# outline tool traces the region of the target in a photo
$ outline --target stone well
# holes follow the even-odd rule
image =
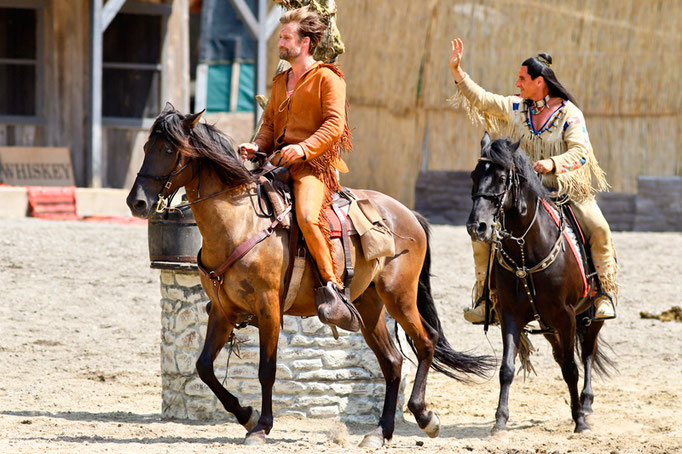
[[[343,421],[376,424],[381,413],[385,391],[384,379],[376,359],[360,334],[341,332],[338,340],[334,339],[329,328],[315,317],[305,318],[285,316],[283,329],[279,336],[277,373],[273,394],[273,408],[275,415],[297,415],[310,418],[338,418]],[[214,421],[230,420],[235,421],[232,415],[226,412],[208,387],[204,385],[196,373],[195,364],[203,345],[208,317],[205,309],[209,300],[200,284],[198,272],[187,267],[183,269],[162,269],[160,274],[162,300],[161,361],[163,393],[162,417],[170,419],[184,419]],[[257,328],[248,327],[235,332],[239,343],[240,359],[233,354],[230,358],[226,346],[215,361],[216,375],[229,391],[238,397],[243,405],[250,405],[260,410],[261,393],[258,375],[259,342]],[[399,402],[399,417],[402,417],[403,392],[410,361],[404,360]],[[394,324],[391,319],[389,326],[392,332]],[[409,349],[403,338],[402,345]]]

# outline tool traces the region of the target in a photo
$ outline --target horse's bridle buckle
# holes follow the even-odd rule
[[[168,207],[168,202],[166,198],[165,198],[160,194],[159,193],[158,198],[158,199],[156,203],[156,210],[155,208],[156,213],[164,213],[165,211]]]

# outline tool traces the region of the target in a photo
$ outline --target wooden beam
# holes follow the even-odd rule
[[[242,21],[247,27],[248,31],[250,32],[254,39],[258,40],[259,23],[254,16],[250,8],[244,0],[229,0],[233,7],[239,15]],[[267,5],[265,1],[259,0],[259,11],[264,8],[267,9]]]
[[[88,186],[98,188],[103,186],[103,174],[104,176],[102,153],[102,73],[103,47],[103,33],[102,12],[103,0],[90,0],[90,30],[91,34],[90,59],[91,76],[90,81],[90,104],[89,108],[90,118],[89,144],[90,156],[90,165],[88,177]]]
[[[269,38],[275,30],[279,24],[279,20],[283,14],[284,9],[279,6],[274,6],[270,11],[267,16],[266,27],[266,36]]]
[[[113,20],[123,5],[127,0],[108,0],[106,4],[102,8],[102,16],[101,20],[102,24],[102,31],[105,31]]]

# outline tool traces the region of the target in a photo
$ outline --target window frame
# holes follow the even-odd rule
[[[164,63],[167,52],[167,43],[168,21],[172,11],[172,5],[166,4],[139,2],[128,0],[121,8],[118,13],[142,15],[160,16],[161,20],[160,41],[160,48],[159,63],[154,64],[150,63],[133,63],[111,62],[102,61],[102,70],[109,69],[148,70],[159,71],[160,78],[159,111],[164,103],[166,88],[164,73]],[[153,124],[155,118],[143,117],[115,117],[102,115],[101,124],[104,127],[126,128],[139,129],[149,129]]]
[[[0,58],[0,64],[15,65],[29,65],[35,67],[36,72],[35,89],[35,115],[14,115],[0,114],[0,124],[33,125],[46,125],[46,120],[44,106],[43,91],[45,72],[45,60],[44,56],[45,48],[44,32],[45,16],[47,5],[47,0],[0,0],[0,8],[27,9],[31,9],[36,11],[36,55],[35,59]]]

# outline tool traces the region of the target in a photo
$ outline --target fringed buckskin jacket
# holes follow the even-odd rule
[[[474,123],[482,124],[492,134],[508,138],[512,141],[521,140],[521,148],[533,162],[544,159],[551,159],[554,163],[555,171],[543,175],[543,185],[556,189],[562,194],[567,194],[573,201],[580,202],[594,197],[597,192],[609,189],[604,172],[599,166],[590,142],[582,112],[571,101],[564,101],[562,105],[537,132],[533,129],[529,110],[532,102],[516,96],[503,96],[487,92],[466,76],[457,86],[457,92],[451,100],[455,104],[464,108]]]
[[[310,171],[324,182],[328,190],[332,193],[340,189],[334,168],[345,174],[349,170],[340,156],[340,151],[352,151],[350,131],[347,126],[346,109],[346,87],[342,72],[337,66],[316,62],[299,80],[291,96],[287,96],[287,79],[290,69],[281,73],[274,77],[271,97],[265,111],[262,125],[254,141],[262,152],[269,154],[285,144],[298,144],[303,148],[305,159],[291,165],[290,170],[294,179],[298,173]]]

